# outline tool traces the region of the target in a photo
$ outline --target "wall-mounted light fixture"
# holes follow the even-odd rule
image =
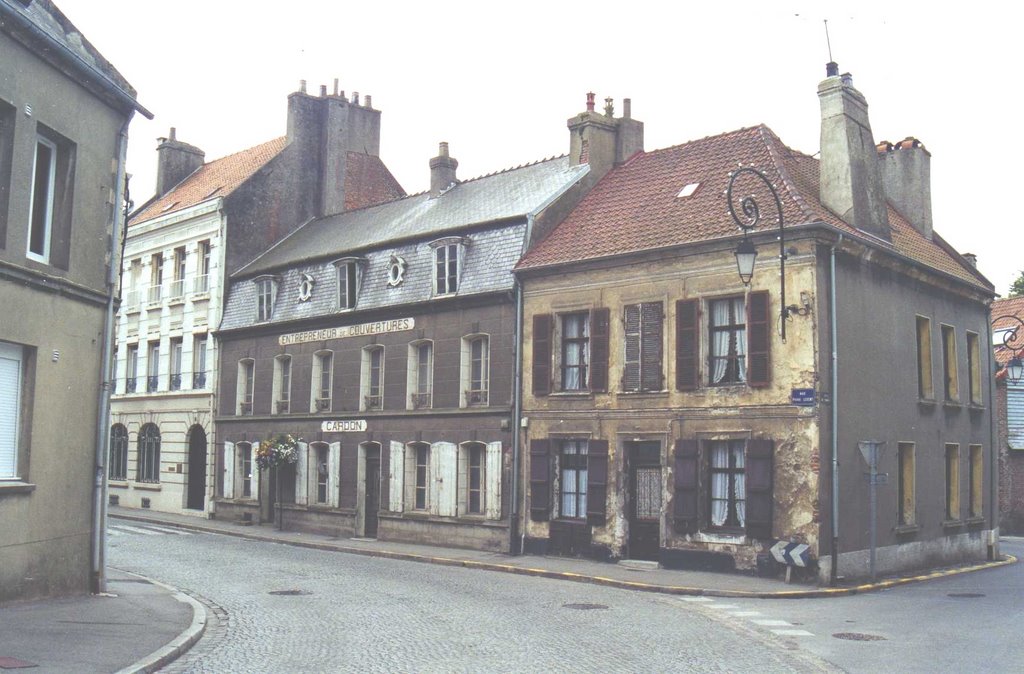
[[[1003,315],[992,320],[992,325],[1006,321],[1014,322],[1018,324],[1011,327],[993,328],[993,333],[997,330],[1002,332],[1002,347],[1008,350],[1012,355],[1006,365],[1007,379],[1014,384],[1019,384],[1024,374],[1024,364],[1021,359],[1021,355],[1024,350],[1024,331],[1020,330],[1024,327],[1024,320],[1014,315]]]

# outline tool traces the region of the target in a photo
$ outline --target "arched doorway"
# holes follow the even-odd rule
[[[204,510],[206,492],[207,442],[205,430],[201,426],[197,425],[191,428],[188,435],[189,441],[187,484],[187,498],[186,509]]]

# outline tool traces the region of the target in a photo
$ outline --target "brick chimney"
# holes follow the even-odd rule
[[[820,162],[820,197],[823,204],[850,225],[887,240],[891,238],[880,168],[870,126],[866,98],[853,86],[850,74],[838,75],[838,67],[834,62],[827,65],[827,77],[817,86],[821,109]]]
[[[457,183],[456,171],[458,164],[457,160],[449,156],[449,147],[447,142],[440,142],[438,156],[430,159],[430,192],[431,198],[435,198]]]
[[[879,145],[878,157],[881,164],[885,194],[896,210],[908,220],[912,226],[928,239],[932,239],[932,217],[930,191],[930,154],[921,142],[915,138],[909,137],[896,144],[885,143]]]
[[[164,195],[204,164],[205,154],[201,149],[176,139],[176,129],[171,127],[167,138],[158,138],[158,161],[156,191],[157,198]]]
[[[354,94],[351,101],[347,100],[343,91],[339,93],[336,81],[332,93],[328,94],[326,86],[320,86],[319,97],[307,94],[304,80],[300,85],[300,90],[288,96],[287,138],[291,163],[303,189],[315,186],[311,192],[313,216],[333,215],[344,211],[346,165],[349,152],[378,156],[380,141],[380,112],[370,106],[371,97],[366,96],[367,105],[360,105],[358,94]]]
[[[586,110],[566,121],[570,132],[570,161],[573,165],[589,163],[593,180],[597,180],[613,167],[624,162],[637,152],[643,151],[643,123],[631,118],[631,99],[623,99],[623,116],[615,119],[612,99],[607,98],[603,114],[595,111],[595,93],[587,93]]]

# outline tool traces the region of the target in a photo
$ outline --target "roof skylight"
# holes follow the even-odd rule
[[[700,183],[691,183],[684,186],[678,194],[676,198],[686,198],[692,196],[696,191],[700,185]]]

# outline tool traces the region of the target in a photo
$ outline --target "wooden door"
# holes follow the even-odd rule
[[[628,558],[655,561],[659,559],[660,543],[660,525],[662,509],[662,468],[660,462],[660,444],[656,442],[632,442],[626,444],[629,473],[627,516],[629,528],[628,549]]]
[[[364,536],[368,538],[376,538],[378,530],[378,514],[380,507],[380,460],[379,455],[366,457],[365,476],[366,476],[364,510]]]

